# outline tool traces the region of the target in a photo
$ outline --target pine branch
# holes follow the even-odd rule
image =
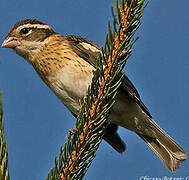
[[[9,180],[8,162],[8,161],[7,144],[6,144],[4,136],[4,123],[3,125],[4,121],[3,113],[2,102],[2,96],[0,91],[0,179],[3,180]]]
[[[97,61],[97,68],[94,73],[92,83],[88,90],[88,95],[84,98],[79,115],[78,115],[75,128],[68,134],[68,140],[65,144],[63,150],[61,147],[59,159],[55,159],[55,166],[48,175],[47,180],[58,179],[65,180],[78,179],[82,179],[95,157],[95,153],[99,146],[106,128],[109,123],[107,120],[116,97],[118,89],[121,84],[122,72],[121,72],[127,60],[130,56],[132,51],[131,49],[137,38],[131,40],[134,34],[141,24],[140,19],[142,17],[144,9],[147,3],[144,4],[145,0],[121,0],[114,2],[114,9],[112,6],[113,24],[113,31],[109,22],[109,32],[107,36],[106,41],[101,54]]]

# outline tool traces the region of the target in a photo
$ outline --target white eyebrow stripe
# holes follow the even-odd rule
[[[16,29],[19,31],[24,28],[35,28],[46,29],[50,29],[52,28],[48,25],[38,24],[25,24],[20,26]]]

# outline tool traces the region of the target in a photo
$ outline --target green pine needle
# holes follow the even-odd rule
[[[8,161],[7,144],[6,144],[4,136],[4,118],[3,113],[2,96],[0,91],[0,179],[5,180],[9,180],[8,162]]]
[[[146,6],[145,0],[139,0],[134,8],[133,5],[136,0],[113,0],[114,7],[111,8],[113,19],[113,27],[109,21],[108,24],[108,32],[105,43],[100,56],[97,60],[97,66],[92,83],[88,90],[88,94],[81,105],[80,113],[78,114],[76,122],[76,126],[73,131],[68,135],[68,139],[65,144],[63,150],[61,147],[59,158],[55,160],[55,167],[51,169],[46,180],[53,180],[60,179],[64,177],[63,179],[82,179],[90,166],[92,161],[95,157],[95,153],[101,143],[104,131],[108,124],[107,117],[109,116],[112,106],[114,105],[119,86],[121,85],[121,80],[123,75],[121,71],[125,65],[127,60],[131,55],[131,48],[138,38],[138,37],[133,39],[133,36],[141,24],[140,20],[144,12],[144,9]],[[116,51],[113,55],[114,42],[115,36],[120,36],[121,18],[120,7],[123,11],[127,3],[130,6],[129,13],[133,13],[132,19],[124,32],[128,35],[127,36]],[[108,63],[107,61],[108,57],[111,57],[111,65],[108,72],[111,77],[107,78],[104,72],[104,67],[108,67]],[[91,106],[96,101],[94,109],[95,115],[91,121],[88,120],[91,119],[91,113],[92,111]],[[101,94],[98,93],[100,83],[102,78],[104,78],[104,83],[101,89]],[[74,157],[73,153],[77,153]],[[132,6],[134,9],[130,10]],[[85,136],[90,135],[88,138]],[[85,140],[84,142],[82,138]],[[82,148],[80,147],[82,144]]]

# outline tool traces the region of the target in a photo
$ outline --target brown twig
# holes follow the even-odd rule
[[[133,9],[137,4],[137,0],[133,0],[135,1],[127,1],[123,9],[120,6],[118,7],[120,12],[121,21],[119,25],[119,31],[114,38],[113,43],[113,49],[112,54],[108,57],[107,62],[107,64],[104,69],[104,75],[101,79],[99,83],[98,94],[93,100],[89,113],[88,114],[87,110],[85,114],[88,120],[84,123],[83,130],[79,136],[79,143],[77,144],[77,148],[76,148],[72,151],[71,156],[67,164],[65,164],[60,177],[61,180],[69,180],[71,179],[74,172],[79,168],[80,164],[84,159],[89,147],[87,143],[89,139],[92,135],[96,126],[95,118],[96,118],[99,113],[103,110],[104,103],[105,103],[103,99],[107,91],[109,82],[110,82],[114,74],[118,67],[118,60],[120,56],[124,53],[124,49],[120,49],[118,48],[120,47],[123,42],[128,36],[128,26],[130,23],[134,15],[134,9]],[[114,57],[118,52],[118,55],[114,63],[113,68],[112,67],[112,57]],[[126,53],[131,54],[131,50]],[[99,100],[100,99],[103,101],[99,102]],[[107,81],[106,85],[105,81]]]

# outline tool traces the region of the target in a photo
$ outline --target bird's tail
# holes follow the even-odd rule
[[[179,163],[187,158],[187,155],[183,148],[176,143],[172,138],[167,135],[165,131],[160,128],[153,120],[150,121],[151,125],[151,126],[154,131],[156,135],[156,138],[153,138],[145,135],[139,134],[138,134],[147,144],[155,153],[170,171],[174,172],[175,171],[179,168]]]

